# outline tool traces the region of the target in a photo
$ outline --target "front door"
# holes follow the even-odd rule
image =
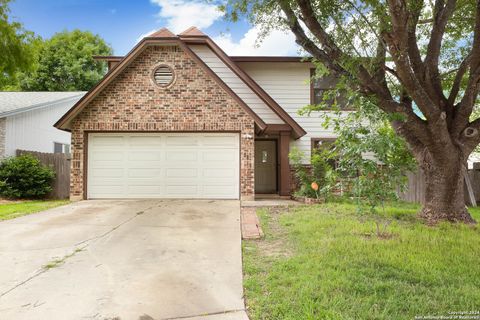
[[[277,193],[277,159],[276,140],[257,140],[255,143],[255,193]]]

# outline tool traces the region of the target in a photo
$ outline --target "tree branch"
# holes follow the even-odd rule
[[[446,5],[443,0],[436,0],[434,8],[434,20],[430,37],[430,40],[427,47],[427,51],[425,59],[426,75],[434,89],[437,96],[437,102],[446,101],[441,85],[441,82],[438,65],[443,36],[448,22],[454,12],[456,4],[456,0],[447,0]]]
[[[479,83],[480,79],[480,0],[477,0],[476,11],[476,20],[474,28],[474,36],[472,49],[469,55],[469,76],[463,97],[456,107],[455,119],[453,125],[455,137],[460,134],[462,129],[468,122],[474,106],[476,98],[480,89]]]
[[[453,105],[454,104],[459,92],[460,88],[461,82],[468,68],[470,62],[471,54],[468,54],[465,58],[461,63],[458,69],[453,82],[448,99],[448,103],[449,105]]]

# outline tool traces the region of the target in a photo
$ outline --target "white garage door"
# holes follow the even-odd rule
[[[88,160],[87,195],[89,199],[100,198],[192,198],[239,199],[239,135],[234,133],[146,133],[136,134],[114,133],[90,133],[88,139]]]

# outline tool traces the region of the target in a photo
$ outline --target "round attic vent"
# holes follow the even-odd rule
[[[170,85],[173,81],[174,79],[174,75],[173,71],[170,67],[165,65],[161,65],[156,68],[153,73],[153,79],[156,84],[162,87],[166,87]]]

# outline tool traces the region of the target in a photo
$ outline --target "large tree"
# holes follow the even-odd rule
[[[21,71],[27,71],[32,67],[33,63],[32,61],[34,56],[32,44],[35,40],[33,33],[25,30],[22,25],[22,24],[9,18],[9,4],[10,0],[0,0],[0,88],[16,83],[15,75]]]
[[[28,91],[67,91],[88,90],[102,78],[106,71],[106,67],[105,63],[93,60],[93,55],[112,55],[112,49],[99,35],[95,35],[88,31],[72,30],[74,31],[65,31],[54,34],[50,39],[44,41],[39,47],[37,51],[36,66],[34,71],[19,76],[21,89]]]
[[[281,28],[292,31],[299,45],[332,74],[340,77],[342,85],[346,85],[356,93],[375,102],[378,107],[391,116],[391,124],[397,133],[406,140],[418,164],[424,172],[426,181],[425,202],[420,215],[433,222],[441,220],[474,222],[465,206],[464,197],[464,180],[467,158],[480,141],[480,119],[472,119],[471,115],[477,103],[480,75],[480,0],[311,0],[231,0],[223,7],[228,17],[234,20],[245,14],[266,33],[272,29]]]

